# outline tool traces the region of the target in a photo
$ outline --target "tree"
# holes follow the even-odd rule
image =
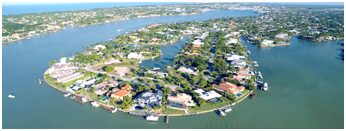
[[[202,87],[208,86],[207,85],[208,83],[206,79],[202,77],[199,82],[199,86]]]
[[[109,65],[105,67],[104,66],[104,71],[108,72],[108,73],[113,71],[114,69],[114,65]]]
[[[130,98],[132,97],[126,96],[124,98],[123,96],[123,101],[120,102],[119,106],[121,109],[125,109],[125,110],[130,108],[133,103],[132,99]]]

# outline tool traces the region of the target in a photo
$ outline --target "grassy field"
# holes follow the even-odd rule
[[[231,104],[233,102],[230,100],[225,98],[221,100],[223,101],[221,102],[215,103],[211,102],[207,102],[201,105],[202,106],[197,106],[189,108],[188,112],[191,114],[195,114],[196,113],[205,111],[214,110],[221,107]]]
[[[162,110],[163,115],[164,114],[169,114],[167,115],[172,114],[184,114],[186,113],[182,110],[178,110],[164,107]]]

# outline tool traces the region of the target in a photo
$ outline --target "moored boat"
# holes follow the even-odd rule
[[[10,95],[9,93],[8,98],[14,99],[15,97],[15,95],[11,94]]]
[[[266,91],[268,90],[268,83],[266,81],[263,86],[263,90]]]
[[[71,93],[66,93],[65,92],[64,97],[67,97],[71,95]]]
[[[115,108],[110,112],[113,113],[117,112],[118,108]]]
[[[91,104],[91,105],[95,107],[99,107],[100,106],[96,101],[92,101]]]
[[[152,115],[148,115],[147,117],[146,115],[146,120],[149,121],[158,121],[159,120],[159,116]]]

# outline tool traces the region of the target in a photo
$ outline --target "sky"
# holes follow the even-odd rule
[[[2,4],[6,5],[11,4],[37,4],[61,3],[84,3],[103,2],[160,2],[159,0],[2,0]],[[302,2],[302,0],[161,0],[161,2],[298,2]],[[303,0],[303,2],[343,2],[343,0]]]

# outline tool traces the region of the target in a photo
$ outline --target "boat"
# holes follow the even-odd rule
[[[148,115],[147,117],[146,115],[146,120],[149,121],[158,121],[159,120],[159,116],[152,115]]]
[[[40,85],[42,83],[41,80],[42,79],[38,79]]]
[[[268,90],[268,83],[266,81],[263,86],[263,90],[266,91]]]
[[[218,112],[220,116],[226,116],[227,114],[221,110],[219,109],[218,108]]]
[[[71,95],[71,93],[66,93],[65,92],[64,97],[67,97]]]
[[[248,49],[247,54],[251,54],[251,53]]]
[[[110,112],[113,113],[117,112],[118,108],[115,108]]]
[[[168,114],[165,118],[165,123],[168,124],[169,122],[169,118]]]
[[[120,30],[122,29],[117,29],[118,32],[122,31]]]
[[[226,113],[231,112],[232,111],[232,107],[230,106],[224,109],[225,114]]]
[[[9,93],[8,98],[14,99],[15,97],[15,95],[11,94],[10,95]]]
[[[258,76],[259,79],[263,79],[263,77],[261,73],[262,72],[258,72],[257,76]]]
[[[257,61],[253,61],[252,63],[254,67],[258,67],[259,65]]]
[[[90,103],[92,104],[91,105],[97,108],[97,107],[101,106],[95,101],[94,101]]]
[[[84,97],[81,97],[81,101],[84,103],[88,102],[88,99]]]

